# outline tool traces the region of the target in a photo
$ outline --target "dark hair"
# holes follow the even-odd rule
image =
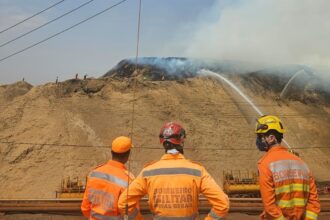
[[[114,159],[120,159],[127,158],[129,156],[130,152],[130,150],[126,151],[128,152],[121,153],[117,153],[113,151],[111,151],[112,157]]]
[[[185,153],[183,151],[183,147],[182,145],[174,144],[168,141],[164,141],[166,142],[163,142],[163,146],[165,150],[166,151],[171,149],[175,149],[178,150],[181,154]]]
[[[279,131],[277,131],[273,129],[270,130],[265,133],[266,136],[273,135],[274,135],[278,143],[282,143],[281,142],[283,138],[283,134],[278,132]]]

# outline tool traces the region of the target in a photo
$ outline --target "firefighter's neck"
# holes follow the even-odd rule
[[[177,149],[173,148],[174,149],[169,149],[165,150],[165,153],[175,155],[180,153]]]
[[[125,156],[113,156],[112,159],[114,161],[119,162],[123,164],[126,164],[129,158],[129,155]]]
[[[275,143],[269,144],[268,150],[269,149],[280,146],[280,143],[276,142]]]
[[[113,161],[119,162],[123,164],[125,164],[127,161],[127,159],[126,159],[112,158]]]

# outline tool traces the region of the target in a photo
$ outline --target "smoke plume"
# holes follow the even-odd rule
[[[330,46],[329,42],[330,36],[330,15],[329,11],[330,5],[330,1],[326,0],[294,0],[290,1],[284,0],[251,0],[249,1],[240,1],[239,3],[224,7],[220,0],[210,11],[221,15],[213,21],[198,22],[198,27],[188,34],[179,44],[185,44],[185,55],[189,57],[210,58],[224,60],[232,60],[249,61],[274,65],[289,64],[301,64],[315,66],[330,66]]]

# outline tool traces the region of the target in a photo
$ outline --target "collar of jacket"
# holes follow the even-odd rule
[[[185,159],[185,157],[183,155],[179,153],[180,154],[174,154],[176,155],[170,154],[164,154],[161,158],[161,160],[170,160],[181,159]]]
[[[269,149],[268,152],[265,153],[258,162],[259,165],[268,155],[269,155],[273,152],[280,151],[285,151],[289,150],[285,147],[281,145],[277,145],[279,146],[275,146]]]
[[[107,163],[108,165],[120,168],[121,169],[127,170],[126,166],[122,163],[117,161],[111,160],[110,159]]]
[[[287,148],[281,145],[279,145],[277,146],[271,147],[266,154],[268,154],[275,151],[284,151],[282,150],[287,151]]]

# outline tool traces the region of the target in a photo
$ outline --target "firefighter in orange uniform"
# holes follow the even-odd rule
[[[227,196],[218,185],[202,165],[188,160],[183,155],[183,147],[185,136],[185,130],[177,123],[170,122],[165,124],[160,131],[160,141],[165,149],[165,153],[159,161],[150,163],[145,166],[139,175],[131,184],[127,190],[120,196],[118,205],[120,212],[124,213],[126,204],[130,213],[132,213],[137,203],[143,196],[148,195],[150,209],[156,220],[172,220],[192,220],[198,218],[198,202],[199,194],[202,193],[208,200],[213,207],[205,219],[216,219],[220,220],[224,219],[228,212],[229,208],[229,201]]]
[[[112,160],[110,160],[105,164],[99,166],[89,174],[85,191],[81,207],[81,210],[85,217],[89,218],[91,220],[120,220],[122,218],[118,209],[118,199],[121,193],[127,188],[129,177],[132,181],[134,177],[128,172],[124,164],[128,161],[132,144],[131,139],[127,137],[121,136],[113,140],[111,148]],[[132,207],[132,212],[128,219],[142,219],[136,204],[136,206]]]
[[[264,207],[264,211],[261,215],[261,219],[292,220],[313,220],[317,219],[320,209],[320,203],[318,198],[316,185],[312,175],[308,167],[303,160],[293,154],[285,147],[281,145],[284,131],[283,125],[278,117],[269,115],[260,117],[257,121],[256,130],[257,137],[256,144],[260,151],[266,151],[266,154],[260,159],[258,163],[260,190]]]

